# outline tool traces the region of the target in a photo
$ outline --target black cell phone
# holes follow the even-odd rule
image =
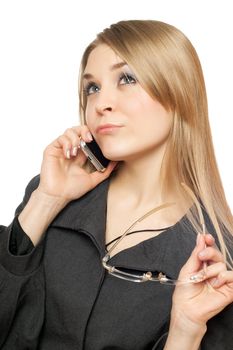
[[[104,172],[106,168],[110,161],[110,160],[104,157],[100,148],[95,140],[91,141],[92,142],[86,143],[81,138],[80,142],[80,146],[82,150],[89,160],[97,170],[97,171]]]

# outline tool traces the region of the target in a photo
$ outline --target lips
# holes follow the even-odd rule
[[[111,134],[115,132],[121,128],[123,126],[121,125],[114,124],[108,123],[106,124],[101,125],[96,129],[96,133],[99,134]]]

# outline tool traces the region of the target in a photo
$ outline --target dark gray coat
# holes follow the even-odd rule
[[[168,329],[173,287],[159,284],[155,282],[139,283],[128,282],[111,276],[105,272],[101,264],[101,259],[105,254],[105,237],[106,201],[109,181],[107,180],[80,199],[72,202],[58,215],[48,229],[44,239],[36,248],[30,250],[31,241],[24,235],[16,256],[9,251],[9,243],[13,234],[11,225],[7,228],[1,225],[0,247],[0,349],[15,350],[37,349],[50,350],[103,350],[108,349],[123,350],[162,349]],[[178,223],[157,237],[149,239],[135,246],[117,254],[111,260],[111,265],[142,271],[161,271],[171,278],[177,278],[180,269],[189,256],[195,244],[196,234],[185,216]],[[208,331],[202,343],[202,350],[233,350],[233,309],[232,305],[208,323]],[[29,198],[32,191],[38,186],[39,180],[38,176],[28,184],[24,200],[17,210],[16,215],[20,212]]]

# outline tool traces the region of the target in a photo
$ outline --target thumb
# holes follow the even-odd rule
[[[180,272],[179,278],[184,278],[191,274],[195,273],[201,269],[203,264],[203,262],[199,259],[198,255],[205,247],[205,238],[203,234],[198,233],[197,239],[196,241],[196,245],[191,254],[189,258],[185,264],[182,268]]]

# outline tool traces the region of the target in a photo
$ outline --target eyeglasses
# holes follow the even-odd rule
[[[108,264],[109,260],[111,259],[111,255],[110,255],[115,248],[124,238],[137,223],[143,221],[144,219],[158,211],[176,204],[173,202],[170,203],[166,203],[155,208],[151,210],[138,219],[134,222],[130,226],[115,243],[109,250],[106,255],[102,259],[102,264],[105,269],[113,276],[121,279],[133,282],[141,283],[146,282],[158,282],[165,285],[175,285],[182,284],[197,283],[202,281],[202,276],[198,275],[193,275],[185,280],[177,280],[171,279],[161,272],[156,275],[150,271],[140,274],[135,274],[124,271],[117,268]],[[196,205],[199,218],[202,228],[202,233],[204,236],[206,231],[205,224],[203,214],[199,203],[192,191],[186,185],[182,183],[182,185],[186,191],[191,197],[195,205]],[[207,265],[204,262],[204,272]]]

